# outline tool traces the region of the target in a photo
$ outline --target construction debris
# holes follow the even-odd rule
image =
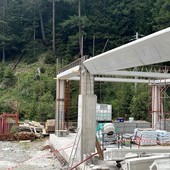
[[[0,134],[0,141],[14,141],[15,139],[14,135],[12,134]]]
[[[20,140],[18,141],[23,140],[31,140],[31,141],[37,138],[40,138],[44,136],[45,135],[47,135],[46,131],[43,125],[42,126],[39,122],[31,121],[25,121],[24,123],[18,126],[16,126],[14,125],[10,130],[10,132],[4,134],[0,134],[0,141],[11,141]]]
[[[50,153],[51,151],[56,157],[60,163],[62,167],[67,165],[67,161],[66,160],[60,153],[57,149],[54,149],[54,147],[50,145],[45,145],[47,146],[44,146],[42,150],[50,149]]]
[[[14,135],[16,139],[20,141],[21,140],[31,140],[31,141],[37,138],[39,138],[35,133],[29,132],[20,132]]]

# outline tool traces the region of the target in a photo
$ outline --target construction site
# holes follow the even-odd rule
[[[170,80],[169,67],[162,67],[158,68],[153,66],[145,70],[145,66],[170,61],[170,28],[168,28],[152,34],[93,57],[89,57],[85,56],[66,66],[57,70],[56,77],[56,102],[55,125],[54,133],[49,135],[49,138],[44,147],[44,150],[49,149],[53,154],[52,158],[57,158],[58,162],[53,168],[67,170],[79,169],[86,170],[137,170],[166,170],[170,169],[170,119],[165,119],[169,112],[165,110],[166,100],[170,99],[166,92],[170,84]],[[148,84],[149,108],[149,115],[153,121],[149,122],[142,120],[135,120],[132,116],[127,120],[123,117],[119,117],[113,121],[112,114],[112,104],[97,103],[97,97],[94,93],[94,85],[96,81],[105,82],[143,83]],[[69,129],[70,95],[70,81],[79,81],[80,90],[78,98],[78,120],[75,132],[71,133]],[[14,139],[21,140],[30,140],[30,133],[28,139],[28,134],[17,136],[9,134],[11,127],[10,121],[14,125],[18,126],[18,114],[9,115],[4,113],[0,118],[0,139],[13,141]],[[27,122],[29,125],[28,129],[32,129],[28,132],[33,134],[31,140],[40,137],[37,133],[45,136],[47,133],[41,125],[36,122]],[[52,165],[47,164],[44,169],[52,169]],[[23,169],[14,164],[13,169]],[[27,129],[26,125],[19,130]],[[126,55],[126,61],[124,59]]]
[[[169,145],[170,137],[170,133],[169,120],[165,118],[166,113],[164,111],[163,101],[167,98],[166,90],[169,85],[169,69],[168,67],[156,69],[144,70],[143,66],[169,61],[169,46],[170,28],[167,29],[160,31],[140,39],[106,52],[94,57],[89,58],[85,56],[65,67],[58,70],[56,79],[57,83],[56,118],[56,124],[55,135],[51,135],[49,140],[56,150],[62,144],[68,145],[72,140],[73,144],[72,150],[62,151],[61,153],[68,163],[66,169],[106,169],[104,170],[114,169],[114,161],[117,163],[115,167],[130,170],[136,169],[141,170],[148,169],[152,170],[159,169],[170,169],[169,159],[170,149]],[[97,98],[94,92],[94,84],[96,81],[119,82],[147,83],[149,87],[148,95],[150,96],[149,106],[150,114],[152,118],[152,122],[134,120],[132,116],[127,122],[122,118],[118,118],[117,121],[111,122],[112,118],[110,116],[111,106],[106,104],[97,104]],[[64,95],[69,93],[68,87],[70,80],[80,81],[80,93],[78,97],[78,126],[76,135],[69,134],[67,129],[68,125],[67,119],[69,111],[68,100],[69,102],[69,95]],[[98,123],[102,120],[106,122],[103,124]],[[141,68],[136,71],[136,67]],[[126,55],[126,60],[123,59]]]

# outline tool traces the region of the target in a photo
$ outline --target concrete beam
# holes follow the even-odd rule
[[[169,170],[170,168],[170,158],[166,158],[168,159],[161,159],[155,160],[151,166],[150,165],[150,170]]]
[[[103,74],[102,70],[101,73],[99,70],[99,75],[106,75],[121,76],[126,76],[141,77],[155,78],[159,79],[157,78],[164,78],[162,79],[170,78],[170,74],[166,73],[149,72],[144,72],[140,71],[142,72],[132,71],[121,71],[105,72]]]
[[[148,170],[149,168],[155,160],[166,159],[164,158],[169,158],[169,155],[162,155],[160,154],[159,156],[155,156],[145,157],[137,158],[129,159],[125,160],[126,166],[128,170]]]
[[[98,81],[109,82],[120,82],[135,83],[147,83],[147,84],[151,83],[155,83],[155,81],[154,80],[140,79],[136,79],[128,78],[130,79],[126,78],[113,78],[109,77],[111,78],[107,77],[94,77],[94,81]],[[78,77],[73,77],[68,79],[70,80],[74,80],[77,81],[75,80],[79,81],[80,79],[80,77],[76,76]]]
[[[155,153],[159,154],[162,153],[170,153],[170,148],[168,147],[163,148],[159,147],[154,147],[150,148],[130,148],[132,149],[128,148],[124,149],[112,148],[107,148],[106,152],[105,150],[104,153],[104,160],[113,161],[118,161],[123,160],[125,159],[125,155],[129,153],[135,153],[139,156],[140,156],[144,153],[148,154]]]
[[[169,55],[170,53],[170,26],[169,28],[162,30],[137,40],[121,46],[101,54],[87,60],[83,62],[83,63],[90,73],[93,74],[106,73],[118,70],[124,69],[141,66],[170,61]]]
[[[78,66],[80,65],[76,66],[67,70],[62,72],[57,75],[57,79],[64,79],[64,80],[69,78],[72,77],[79,75],[80,75],[80,66]]]

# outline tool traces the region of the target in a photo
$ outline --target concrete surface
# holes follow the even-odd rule
[[[161,155],[161,154],[158,156],[153,156],[147,157],[135,158],[127,160],[125,160],[126,166],[127,168],[124,170],[149,170],[150,164],[151,166],[154,161],[159,159],[160,161],[160,159],[169,158],[169,155]],[[164,170],[163,168],[162,170]]]
[[[132,149],[128,148],[124,148],[120,149],[116,148],[107,148],[105,152],[104,150],[104,156],[105,160],[104,161],[100,161],[100,159],[97,164],[96,162],[98,161],[93,162],[93,159],[92,159],[85,164],[82,164],[80,167],[84,170],[92,170],[96,168],[100,169],[106,167],[104,168],[108,168],[111,170],[116,170],[120,169],[116,166],[116,161],[119,161],[117,162],[124,160],[125,156],[129,153],[136,153],[138,157],[143,156],[144,152],[145,154],[149,154],[153,153],[152,156],[156,156],[159,157],[160,155],[160,153],[170,153],[170,146],[159,146],[161,145],[153,146],[141,146],[140,148],[136,148],[139,147],[136,145],[131,146],[133,147]],[[70,133],[67,137],[58,137],[55,135],[50,135],[50,143],[52,143],[57,150],[60,150],[60,153],[67,159],[65,160],[69,160],[69,156],[71,152],[72,149],[71,144],[73,144],[76,134],[74,134]],[[74,165],[80,162],[77,160],[76,159]],[[149,167],[154,161],[154,160],[148,165],[148,170],[149,168]],[[117,145],[113,146],[116,147],[116,146]],[[147,163],[147,158],[146,161]]]
[[[133,149],[127,148],[126,149],[124,148],[120,149],[116,148],[107,148],[105,152],[104,150],[104,159],[110,161],[108,160],[112,161],[115,161],[124,160],[126,154],[131,153],[135,153],[139,156],[143,154],[143,153],[147,154],[154,153],[170,153],[170,147],[164,146],[153,146],[147,147],[149,146],[143,146],[145,147],[135,148],[131,148]]]
[[[54,134],[50,134],[49,141],[50,145],[51,143],[55,149],[59,150],[62,156],[68,161],[69,161],[69,157],[71,153],[72,148],[76,135],[76,133],[71,133],[66,137],[59,137]]]
[[[155,160],[151,166],[150,165],[150,170],[170,170],[170,158],[166,159]]]

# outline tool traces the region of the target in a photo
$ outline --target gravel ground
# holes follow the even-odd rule
[[[60,164],[55,157],[51,154],[49,150],[47,150],[41,151],[41,150],[46,143],[47,139],[42,139],[44,140],[40,140],[32,142],[4,142],[0,141],[0,170],[47,170],[60,170]]]

